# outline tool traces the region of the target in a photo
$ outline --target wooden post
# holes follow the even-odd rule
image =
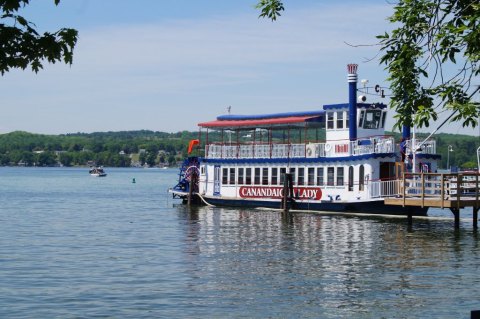
[[[443,209],[445,205],[445,199],[446,201],[445,194],[445,181],[444,176],[445,175],[441,174],[441,208]]]
[[[477,173],[476,178],[476,183],[475,187],[476,199],[475,206],[478,207],[480,206],[479,199],[479,191],[480,193],[479,184],[479,176]]]
[[[457,211],[460,207],[460,200],[462,188],[462,182],[463,184],[462,178],[462,174],[458,174],[457,177],[457,188],[456,186],[457,192]]]
[[[454,207],[450,208],[450,209],[454,215],[454,225],[455,229],[461,228],[460,227],[460,209],[458,208],[452,208]]]
[[[478,215],[479,207],[473,207],[473,228],[476,229],[478,228]]]
[[[289,204],[290,190],[290,186],[291,174],[289,173],[285,173],[284,176],[283,195],[282,200],[282,204],[283,212],[287,213],[289,210]]]
[[[288,185],[289,197],[289,201],[291,202],[295,195],[294,194],[292,174],[290,172],[288,175],[287,173]]]
[[[193,173],[192,173],[189,184],[189,191],[187,201],[188,206],[190,206],[192,201],[193,192],[193,188],[194,182]]]
[[[421,193],[422,191],[421,198],[422,202],[421,206],[423,209],[425,202],[424,204],[425,196],[425,175],[422,171],[421,176]]]

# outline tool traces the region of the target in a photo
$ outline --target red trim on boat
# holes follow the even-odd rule
[[[246,127],[259,127],[273,125],[292,124],[309,122],[306,120],[320,118],[317,116],[297,116],[299,117],[294,117],[276,118],[270,119],[248,120],[219,120],[207,122],[199,123],[198,126],[208,128],[223,128]]]

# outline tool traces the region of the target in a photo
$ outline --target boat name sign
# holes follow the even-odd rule
[[[240,197],[245,198],[283,198],[283,187],[256,187],[244,186],[239,188],[239,193]],[[302,187],[294,187],[294,197],[301,199],[307,199],[320,200],[322,196],[322,192],[320,188]]]

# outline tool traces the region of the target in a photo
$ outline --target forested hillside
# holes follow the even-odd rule
[[[137,160],[140,165],[147,163],[153,166],[159,163],[168,163],[172,164],[181,159],[186,154],[186,146],[189,140],[196,137],[199,133],[182,132],[174,133],[156,132],[143,130],[137,131],[82,133],[61,135],[45,135],[28,133],[19,131],[0,135],[0,165],[51,166],[60,164],[65,166],[86,165],[90,162],[94,162],[98,165],[117,167],[127,167],[133,164],[132,160]]]
[[[142,166],[146,164],[150,166],[161,165],[173,165],[184,158],[187,154],[187,145],[190,140],[198,138],[198,132],[190,132],[186,131],[174,133],[158,132],[142,130],[134,131],[84,133],[57,135],[45,135],[28,133],[19,131],[0,135],[0,165],[45,166],[61,165],[66,166],[86,165],[93,162],[98,165],[114,167]],[[447,158],[450,165],[465,168],[473,168],[477,166],[477,149],[480,145],[480,137],[450,134],[439,134],[434,138],[437,142],[437,152],[443,156],[439,168],[447,168]],[[221,135],[210,134],[210,141],[221,141]],[[292,141],[303,138],[301,136],[292,137]],[[399,140],[400,134],[394,133],[395,139]],[[323,139],[325,134],[320,134],[318,138]],[[425,135],[419,134],[419,138],[425,138]],[[448,156],[449,144],[452,150]],[[307,138],[314,139],[314,135]],[[229,138],[225,136],[225,142]]]

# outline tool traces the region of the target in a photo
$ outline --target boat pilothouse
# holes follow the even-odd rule
[[[283,198],[288,197],[292,210],[346,211],[370,213],[406,213],[407,208],[384,205],[383,198],[398,195],[398,179],[402,172],[411,170],[436,171],[435,141],[425,143],[413,153],[409,138],[397,144],[392,136],[385,135],[387,107],[384,103],[357,103],[357,82],[356,65],[348,65],[349,103],[324,105],[322,110],[316,111],[279,113],[258,115],[221,115],[214,121],[198,123],[201,129],[206,129],[203,157],[188,157],[181,169],[178,184],[171,190],[173,196],[185,199],[192,195],[204,203],[215,205],[281,208]],[[414,214],[426,214],[426,208],[415,208]],[[196,140],[189,146],[189,152],[200,141]],[[291,179],[289,188],[284,187],[286,178]],[[286,189],[290,194],[284,194]]]

